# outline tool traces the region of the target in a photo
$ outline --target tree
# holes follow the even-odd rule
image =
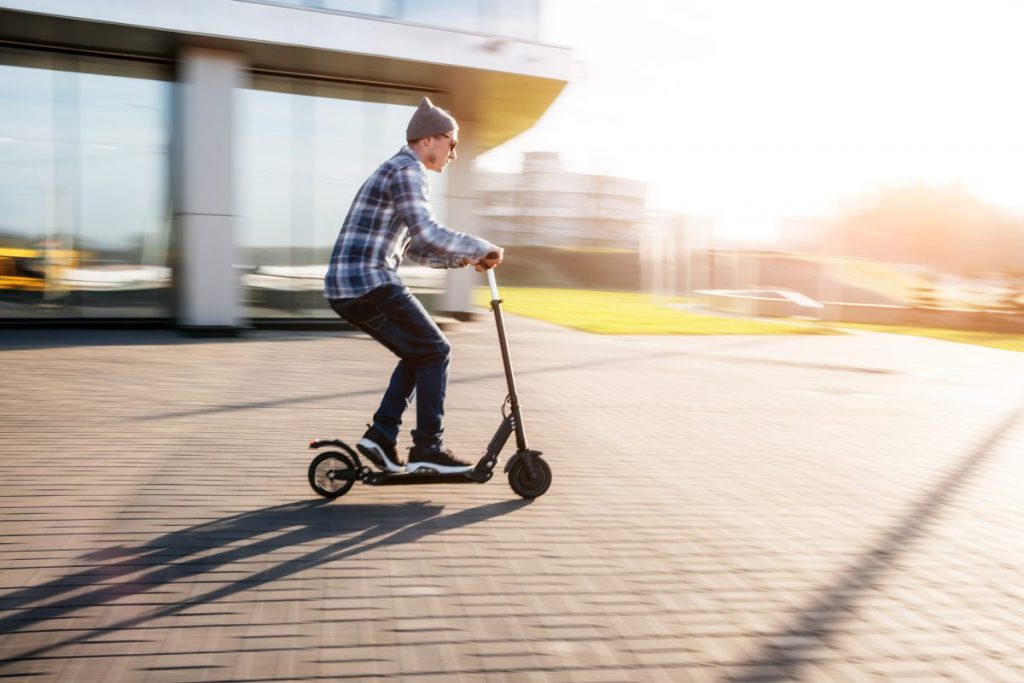
[[[1009,312],[1020,315],[1024,314],[1024,271],[1020,270],[1010,270],[1005,273],[1005,292],[1003,298],[1000,303],[1000,308]]]
[[[865,197],[845,211],[833,227],[832,243],[845,244],[845,254],[871,258],[929,265],[948,272],[968,273],[1002,271],[1020,262],[1024,251],[1024,220],[1007,218],[995,208],[974,197],[958,186],[946,187],[916,185],[886,189]]]

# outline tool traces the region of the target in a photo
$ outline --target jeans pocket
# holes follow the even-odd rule
[[[350,299],[336,299],[330,300],[331,307],[339,316],[358,327],[378,331],[382,329],[387,319],[378,307],[371,292],[361,296]]]

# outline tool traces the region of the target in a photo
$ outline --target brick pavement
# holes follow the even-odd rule
[[[1024,463],[1024,355],[928,340],[886,336],[601,338],[514,317],[508,324],[532,446],[544,450],[556,476],[550,492],[530,504],[517,498],[502,477],[482,486],[356,488],[334,503],[315,498],[305,480],[310,436],[357,437],[374,407],[392,359],[366,338],[344,334],[258,333],[233,341],[188,341],[165,332],[0,332],[0,677],[36,681],[579,681],[1024,681]],[[498,422],[503,383],[492,327],[485,321],[452,332],[455,353],[448,419],[449,445],[477,454]]]

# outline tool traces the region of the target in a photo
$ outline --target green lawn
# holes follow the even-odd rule
[[[841,334],[843,329],[860,329],[880,332],[911,335],[1024,352],[1024,335],[948,329],[845,323],[828,325],[775,323],[767,321],[696,314],[672,308],[665,304],[684,302],[682,298],[655,300],[649,294],[592,290],[519,287],[501,287],[504,311],[592,333],[625,335],[712,334]],[[474,291],[474,304],[487,307],[490,296],[489,289],[479,288]]]
[[[905,326],[857,324],[853,323],[841,323],[836,326],[842,328],[860,329],[888,333],[901,334],[932,338],[961,343],[973,344],[1014,351],[1024,351],[1024,335],[1005,333]]]
[[[696,314],[671,308],[666,303],[684,301],[678,298],[655,302],[650,295],[632,292],[516,287],[500,287],[504,311],[592,333],[607,334],[665,335],[672,334],[833,334],[841,333],[828,327],[813,325],[798,325]],[[490,297],[489,289],[481,288],[474,292],[474,304],[487,307]]]

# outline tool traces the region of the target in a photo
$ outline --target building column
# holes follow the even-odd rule
[[[474,185],[473,163],[477,155],[474,122],[457,118],[459,125],[458,159],[449,168],[447,208],[448,214],[447,225],[455,230],[472,234],[490,240],[489,232],[486,225],[482,225],[478,213],[478,202]],[[472,299],[472,289],[481,283],[481,276],[471,267],[447,271],[446,291],[441,300],[441,310],[458,318],[468,318],[473,310]]]
[[[176,163],[177,170],[175,226],[177,234],[176,282],[178,323],[183,328],[206,333],[233,333],[240,324],[240,289],[236,270],[234,171],[234,113],[235,89],[244,83],[243,57],[235,52],[196,47],[186,47],[180,52]]]

